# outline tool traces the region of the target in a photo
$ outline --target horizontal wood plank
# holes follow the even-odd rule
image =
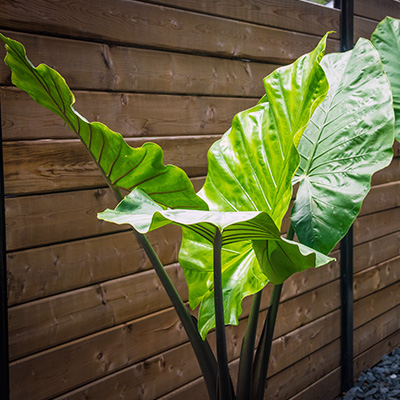
[[[33,3],[29,1],[20,2],[17,6],[13,1],[5,1],[0,16],[0,23],[3,27],[38,33],[45,32],[55,35],[92,39],[115,43],[144,46],[192,53],[213,54],[223,57],[258,60],[271,62],[286,63],[313,49],[320,38],[306,34],[281,30],[218,17],[135,1],[126,2],[122,0],[115,1],[111,4],[106,0],[100,0],[93,4],[79,3],[79,12],[72,6],[71,1],[48,2],[44,0],[38,0]],[[329,39],[329,51],[338,50],[339,44],[337,40]]]
[[[247,99],[243,98],[166,95],[140,94],[75,91],[77,103],[74,108],[89,121],[99,121],[107,125],[110,129],[122,133],[124,137],[141,138],[160,136],[189,136],[222,134],[230,127],[235,114],[257,104],[258,98]],[[0,91],[2,103],[3,140],[58,139],[73,139],[77,136],[69,130],[62,119],[48,110],[38,105],[25,93],[13,88],[4,88]],[[258,83],[262,90],[262,80]]]
[[[273,71],[278,66],[274,64],[183,54],[172,51],[168,52],[77,40],[59,38],[2,30],[3,34],[21,42],[26,48],[28,57],[34,65],[45,63],[58,71],[66,80],[71,89],[101,90],[108,91],[206,95],[221,96],[260,97],[264,94],[262,79]],[[0,64],[0,85],[11,85],[10,69]],[[5,47],[0,47],[1,59],[5,54]]]
[[[4,170],[5,178],[5,190],[7,195],[50,192],[77,189],[105,187],[105,181],[86,149],[78,140],[40,140],[34,141],[5,142],[3,146],[5,166]],[[174,164],[184,169],[189,176],[205,176],[207,168],[206,153],[210,147],[221,135],[207,135],[197,137],[191,137],[141,138],[127,139],[128,144],[134,147],[139,147],[146,142],[154,142],[160,145],[164,151],[164,164]],[[21,160],[25,161],[21,165]]]
[[[392,182],[372,187],[370,191],[364,201],[361,208],[360,215],[364,215],[373,213],[393,208],[400,207],[400,181],[396,182]]]
[[[128,226],[123,227],[98,220],[97,213],[116,206],[117,202],[110,189],[96,189],[74,192],[56,193],[23,197],[7,198],[6,204],[7,250],[11,250],[34,247],[51,243],[63,242],[71,240],[124,230],[129,230]]]
[[[6,198],[7,250],[10,251],[78,239],[113,232],[121,231],[127,228],[97,220],[97,213],[116,206],[116,201],[110,189],[93,189],[61,193],[50,193],[45,196],[39,195]],[[360,216],[400,207],[400,181],[372,187],[362,206]],[[197,178],[196,183],[199,187],[204,182],[204,178]]]
[[[171,357],[174,351],[180,351],[183,359],[188,356],[185,344],[180,347],[166,352],[149,360],[145,365],[150,369],[136,381],[131,379],[128,382],[128,377],[132,377],[140,364],[124,369],[62,396],[57,399],[81,400],[86,396],[95,398],[100,393],[107,393],[108,399],[117,399],[121,394],[121,385],[125,390],[124,395],[135,399],[144,394],[138,391],[139,387],[144,389],[145,396],[149,390],[149,399],[157,397],[157,393],[152,392],[155,389],[146,387],[152,382],[153,386],[160,387],[154,384],[155,376],[163,375],[169,371],[179,369],[179,365],[173,364],[178,359]],[[273,398],[284,399],[302,389],[310,382],[336,368],[339,362],[339,339],[335,341],[299,361],[295,364],[270,378],[268,390],[279,396]],[[391,310],[385,315],[380,316],[374,321],[357,329],[356,336],[360,335],[364,337],[371,336],[374,331],[374,327],[385,321],[396,319],[399,311],[399,306],[395,310]],[[185,368],[181,370],[181,374],[188,372],[187,379],[194,378],[197,367],[193,369],[183,361]],[[395,329],[395,324],[391,323],[391,327],[382,331],[384,335],[391,334],[391,329]],[[162,368],[151,370],[157,366],[156,360],[162,363],[162,366],[170,366],[169,370]],[[289,339],[282,338],[274,341],[274,348],[279,342],[290,343]],[[200,379],[192,390],[197,391],[198,386],[202,387]],[[162,386],[159,390],[163,391],[171,387],[169,382],[166,387]],[[163,399],[173,399],[176,397],[166,395]],[[162,376],[160,386],[166,384]],[[234,370],[237,370],[237,359],[234,363]],[[294,382],[294,385],[287,385],[287,381]],[[361,300],[359,307],[363,307],[363,300]],[[290,375],[291,380],[284,379]],[[191,396],[189,391],[185,396]],[[381,340],[378,336],[375,341]],[[310,328],[305,326],[302,330]],[[317,362],[319,367],[315,368]],[[189,398],[182,396],[178,398]]]
[[[340,395],[340,368],[335,368],[335,369],[313,383],[289,399],[290,400],[307,400],[311,399],[316,400],[320,400],[333,399]]]
[[[387,336],[379,336],[383,339],[366,350],[362,353],[354,353],[358,355],[354,359],[354,380],[357,379],[361,372],[371,367],[380,361],[383,355],[389,353],[400,345],[400,331],[398,330]],[[311,398],[315,400],[322,400],[340,395],[340,368],[336,368],[328,374],[288,400],[308,400]]]
[[[327,30],[340,31],[340,11],[333,8],[322,7],[316,4],[295,0],[270,0],[267,2],[260,0],[250,0],[245,2],[238,0],[231,0],[227,2],[220,0],[203,1],[189,0],[149,0],[151,2],[168,6],[190,10],[223,17],[229,17],[236,20],[244,21],[274,27],[291,31],[296,31],[323,36]],[[334,33],[334,37],[339,38],[338,33]]]
[[[372,176],[372,185],[377,185],[396,181],[400,181],[400,158],[396,156],[392,161],[390,165],[382,170],[379,171]]]
[[[62,294],[13,307],[9,309],[9,343],[10,359],[15,359],[58,344],[134,319],[170,306],[170,300],[158,279],[154,270],[150,270]],[[174,264],[165,268],[182,298],[187,300],[187,286],[181,269],[178,265]]]
[[[364,270],[354,275],[354,283],[353,288],[354,298],[360,299],[380,290],[384,287],[389,286],[390,284],[400,280],[400,254],[395,257],[382,263]]]
[[[372,34],[376,28],[378,21],[373,20],[361,17],[354,16],[354,43],[356,43],[359,38],[365,38],[369,40],[370,40]]]
[[[281,0],[273,0],[266,3],[261,0],[254,0],[243,2],[239,0],[235,0],[228,3],[221,1],[204,1],[200,2],[193,0],[188,1],[184,0],[150,0],[154,3],[201,12],[212,15],[225,16],[242,21],[251,22],[283,29],[323,36],[329,30],[334,30],[330,37],[339,38],[340,26],[340,12],[338,9],[320,6],[316,4],[303,1]],[[369,38],[378,22],[355,16],[354,21],[354,36],[356,40],[360,37]]]
[[[128,231],[120,233],[92,238],[17,252],[8,253],[7,258],[8,296],[9,305],[13,305],[71,290],[150,269],[151,263],[132,232]],[[153,232],[148,235],[149,240],[163,264],[166,265],[177,262],[181,233],[179,228],[172,226]]]
[[[355,15],[361,16],[375,20],[380,21],[386,17],[386,16],[390,16],[396,18],[400,18],[400,5],[398,1],[394,0],[354,0],[354,11]]]
[[[3,148],[5,166],[4,170],[5,178],[5,189],[7,195],[27,194],[104,187],[105,183],[104,179],[84,147],[79,140],[36,140],[30,141],[5,142]],[[203,135],[201,136],[184,136],[133,138],[127,138],[127,143],[133,147],[138,147],[149,140],[158,144],[164,149],[164,163],[176,165],[184,169],[189,176],[205,176],[207,172],[207,160],[206,155],[209,148],[221,135]],[[400,181],[400,158],[395,158],[390,166],[374,175],[372,181],[374,185],[392,181]]]
[[[142,316],[169,306],[169,299],[156,277],[154,271],[150,270],[137,274],[109,281],[96,285],[9,308],[10,358],[16,359],[50,347]],[[304,299],[296,297],[296,303],[288,305],[284,302],[294,293],[289,290],[282,297],[283,304],[279,312],[279,323],[276,329],[276,336],[281,335],[333,310],[339,306],[339,293],[337,289],[338,282],[336,281],[304,294]],[[359,298],[374,290],[379,290],[396,282],[400,275],[400,256],[372,268],[360,272],[354,276],[355,298]],[[187,299],[187,289],[182,270],[176,264],[168,267],[174,283],[185,300]],[[321,296],[326,299],[322,309],[314,304]],[[297,273],[292,279],[302,282],[304,278]],[[309,289],[303,285],[302,291],[298,295]],[[248,309],[249,298],[243,308]]]
[[[376,344],[371,348],[366,351],[355,358],[354,367],[354,378],[357,379],[361,372],[366,370],[377,364],[382,358],[386,354],[388,354],[400,346],[400,330],[398,330],[388,337]]]
[[[70,290],[149,269],[151,266],[143,250],[139,247],[133,234],[129,231],[94,238],[79,240],[67,243],[8,253],[8,297],[9,305],[17,304]],[[400,231],[360,245],[354,248],[354,270],[357,272],[396,256],[400,247]],[[180,228],[170,226],[149,234],[149,239],[163,263],[168,264],[176,262],[180,241]],[[337,263],[323,267],[323,273],[318,270],[309,270],[302,273],[302,281],[289,279],[285,284],[285,291],[289,291],[293,296],[300,292],[302,287],[315,288],[339,277]],[[339,252],[334,252],[333,256],[339,259]]]
[[[400,207],[388,210],[366,215],[357,219],[354,223],[354,239],[353,237],[354,244],[358,244],[366,242],[378,237],[382,237],[391,233],[398,231],[398,222],[400,219]]]

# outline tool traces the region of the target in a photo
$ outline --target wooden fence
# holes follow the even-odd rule
[[[131,233],[121,227],[97,221],[96,213],[116,204],[84,148],[62,122],[11,85],[9,68],[0,64],[1,117],[5,165],[11,400],[206,399],[200,371],[184,332],[153,270]],[[234,113],[254,105],[263,93],[262,78],[278,67],[311,50],[327,30],[340,30],[339,11],[298,0],[156,0],[152,1],[96,0],[0,0],[0,32],[23,43],[33,63],[45,62],[62,73],[77,97],[76,109],[91,121],[100,120],[126,136],[130,145],[138,146],[147,141],[155,141],[163,147],[166,161],[186,169],[196,188],[200,188],[207,170],[206,153],[209,147],[229,127]],[[339,392],[340,325],[339,262],[295,275],[285,282],[275,335],[268,388],[269,398],[286,400],[333,399]],[[373,177],[373,187],[354,226],[355,374],[376,363],[383,355],[400,344],[400,153],[398,145],[393,163]],[[355,0],[355,37],[370,37],[378,21],[389,15],[400,18],[400,3],[393,0]],[[148,235],[183,298],[187,300],[187,290],[177,258],[181,232],[174,227]],[[232,372],[236,370],[250,299],[245,301],[240,325],[227,330]],[[328,51],[339,50],[337,32],[328,39]],[[265,288],[263,307],[265,313],[270,288]]]

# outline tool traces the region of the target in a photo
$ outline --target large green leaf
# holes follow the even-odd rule
[[[60,74],[45,64],[40,64],[36,69],[28,59],[24,48],[21,44],[0,34],[0,38],[6,43],[7,54],[5,60],[6,64],[12,69],[12,81],[16,86],[25,91],[38,103],[60,116],[82,141],[102,171],[109,184],[118,192],[122,189],[130,191],[137,187],[142,188],[158,203],[166,207],[179,208],[207,209],[206,204],[195,194],[192,184],[184,171],[173,165],[163,166],[163,150],[155,143],[145,143],[141,148],[133,148],[128,145],[120,134],[112,131],[104,124],[97,122],[90,123],[73,108],[75,97]]]
[[[333,259],[302,244],[284,238],[278,241],[268,240],[259,240],[253,241],[253,246],[259,262],[262,267],[262,271],[269,278],[269,282],[275,284],[280,284],[293,274],[313,267],[317,268],[328,263]]]
[[[184,239],[186,243],[190,242],[193,246],[185,246],[180,253],[180,258],[184,257],[186,262],[182,263],[189,286],[189,302],[193,309],[201,303],[199,314],[199,329],[203,339],[215,325],[213,278],[213,245],[216,229],[220,230],[222,237],[222,285],[224,297],[225,324],[237,324],[240,313],[243,296],[247,296],[264,287],[269,280],[275,283],[280,283],[294,272],[328,263],[331,259],[306,247],[280,237],[279,231],[269,215],[261,211],[235,212],[204,211],[183,209],[165,210],[156,203],[141,189],[136,189],[119,203],[115,210],[107,210],[97,215],[100,219],[119,224],[130,224],[139,232],[146,233],[171,223],[183,227]],[[261,269],[252,248],[252,240],[258,247],[267,245],[269,252],[260,251],[267,256],[262,260]]]
[[[242,311],[242,302],[244,298],[263,289],[268,282],[276,284],[280,284],[292,274],[308,268],[317,268],[334,260],[326,256],[298,243],[280,237],[279,239],[266,241],[259,240],[251,242],[245,241],[222,247],[222,273],[224,308],[224,318],[226,324],[237,325]],[[189,289],[189,302],[192,309],[200,303],[198,324],[200,333],[204,339],[208,332],[215,326],[212,257],[212,246],[197,235],[192,231],[188,231],[186,227],[183,231],[183,240],[187,244],[180,249],[180,262],[183,266]],[[268,247],[268,254],[263,250]]]
[[[292,222],[300,242],[326,254],[330,252],[335,245],[345,234],[360,211],[362,202],[369,190],[372,174],[388,165],[392,159],[393,129],[394,121],[391,92],[387,78],[384,74],[378,53],[368,40],[360,39],[351,52],[327,55],[321,63],[327,75],[330,87],[329,92],[323,103],[315,112],[308,127],[304,133],[299,146],[301,162],[295,181],[300,184],[292,214]]]
[[[179,209],[164,209],[155,202],[142,189],[135,189],[119,203],[115,210],[108,209],[103,212],[98,214],[98,218],[111,222],[119,224],[130,224],[139,232],[144,234],[171,223],[181,226],[187,226],[210,243],[213,244],[215,233],[217,228],[221,231],[222,237],[222,245],[228,245],[240,241],[252,239],[278,239],[280,235],[279,231],[269,215],[263,212],[225,212]]]
[[[292,179],[299,163],[299,157],[296,145],[314,110],[322,101],[328,90],[328,84],[323,70],[319,64],[325,49],[326,37],[324,37],[313,52],[303,56],[293,64],[277,70],[264,80],[266,95],[255,107],[240,113],[233,120],[232,128],[217,142],[211,148],[208,154],[208,162],[209,168],[205,184],[199,195],[208,203],[210,210],[230,211],[264,211],[270,215],[278,228],[288,208],[292,192]],[[233,243],[227,248],[223,248],[223,260],[225,264],[222,273],[224,289],[225,323],[236,324],[241,311],[241,304],[244,297],[256,293],[264,287],[268,281],[279,281],[280,277],[274,275],[273,269],[266,266],[260,266],[250,242]],[[180,262],[184,269],[189,288],[189,298],[192,308],[201,302],[199,313],[199,328],[202,333],[214,326],[212,293],[213,279],[210,261],[212,256],[212,248],[197,235],[184,229],[183,239],[180,254]]]
[[[395,115],[395,136],[398,141],[400,141],[400,20],[389,17],[387,17],[379,23],[371,38],[373,44],[379,53],[386,73],[390,81],[393,97],[393,104]]]
[[[266,94],[257,106],[236,115],[231,128],[220,140],[213,144],[208,153],[208,172],[205,184],[199,195],[205,199],[211,209],[226,211],[251,211],[261,210],[269,213],[279,228],[289,205],[292,191],[291,181],[299,163],[299,158],[296,145],[314,110],[323,100],[328,90],[328,85],[324,72],[319,64],[324,53],[326,41],[326,35],[320,42],[314,51],[301,57],[293,64],[280,68],[264,79]]]

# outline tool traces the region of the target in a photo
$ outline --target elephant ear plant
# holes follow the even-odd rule
[[[372,44],[375,46],[379,53],[386,73],[390,81],[393,97],[393,104],[395,115],[395,138],[400,143],[400,60],[399,56],[400,50],[400,20],[389,17],[387,17],[379,23],[371,38]]]
[[[280,68],[264,79],[265,95],[257,105],[236,115],[231,128],[208,151],[209,169],[203,189],[196,195],[186,174],[177,167],[163,165],[161,148],[149,142],[137,149],[130,148],[119,135],[100,123],[89,123],[73,109],[74,98],[62,77],[52,69],[42,64],[35,68],[26,57],[23,45],[2,35],[7,49],[6,63],[12,68],[12,83],[30,94],[34,100],[61,116],[86,146],[120,203],[116,208],[99,214],[99,218],[119,224],[130,224],[147,253],[179,316],[191,342],[203,374],[210,399],[263,399],[273,331],[283,282],[295,272],[324,265],[333,260],[327,255],[345,234],[360,211],[361,204],[369,189],[372,174],[390,163],[392,152],[394,119],[391,92],[378,53],[368,40],[360,40],[350,53],[325,55],[326,35],[311,53],[304,55],[291,65]],[[193,309],[199,306],[197,327],[144,234],[168,224],[182,226],[183,236],[179,257],[189,289],[189,304]],[[225,324],[238,324],[244,297],[253,295],[252,306],[242,347],[236,391],[234,390],[228,367],[225,332]],[[262,290],[268,283],[274,285],[269,311],[257,347],[256,337]],[[282,221],[289,209],[293,184],[299,184],[287,236],[282,237]],[[216,359],[207,342],[206,336],[215,326],[217,341]],[[132,192],[122,199],[122,193],[126,191]],[[293,241],[295,232],[299,241]]]

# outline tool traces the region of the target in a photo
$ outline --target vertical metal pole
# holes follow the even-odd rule
[[[341,392],[347,392],[354,384],[353,379],[353,227],[351,227],[346,235],[341,241],[340,250],[341,280],[340,278],[341,298]],[[340,47],[341,51],[346,51],[353,48],[354,36],[354,0],[341,0],[341,18],[340,41]]]
[[[0,113],[0,397],[3,399],[9,399],[9,365],[8,342],[8,317],[7,294],[7,281],[6,258],[6,230],[5,223],[4,182],[3,159],[2,137],[1,122],[1,110]]]
[[[345,51],[350,50],[354,47],[354,0],[341,0],[341,22],[340,41],[340,45],[341,51]]]
[[[342,239],[340,247],[340,253],[341,277],[340,281],[341,295],[341,392],[346,392],[354,385],[353,378],[353,227],[351,227],[346,236]]]

